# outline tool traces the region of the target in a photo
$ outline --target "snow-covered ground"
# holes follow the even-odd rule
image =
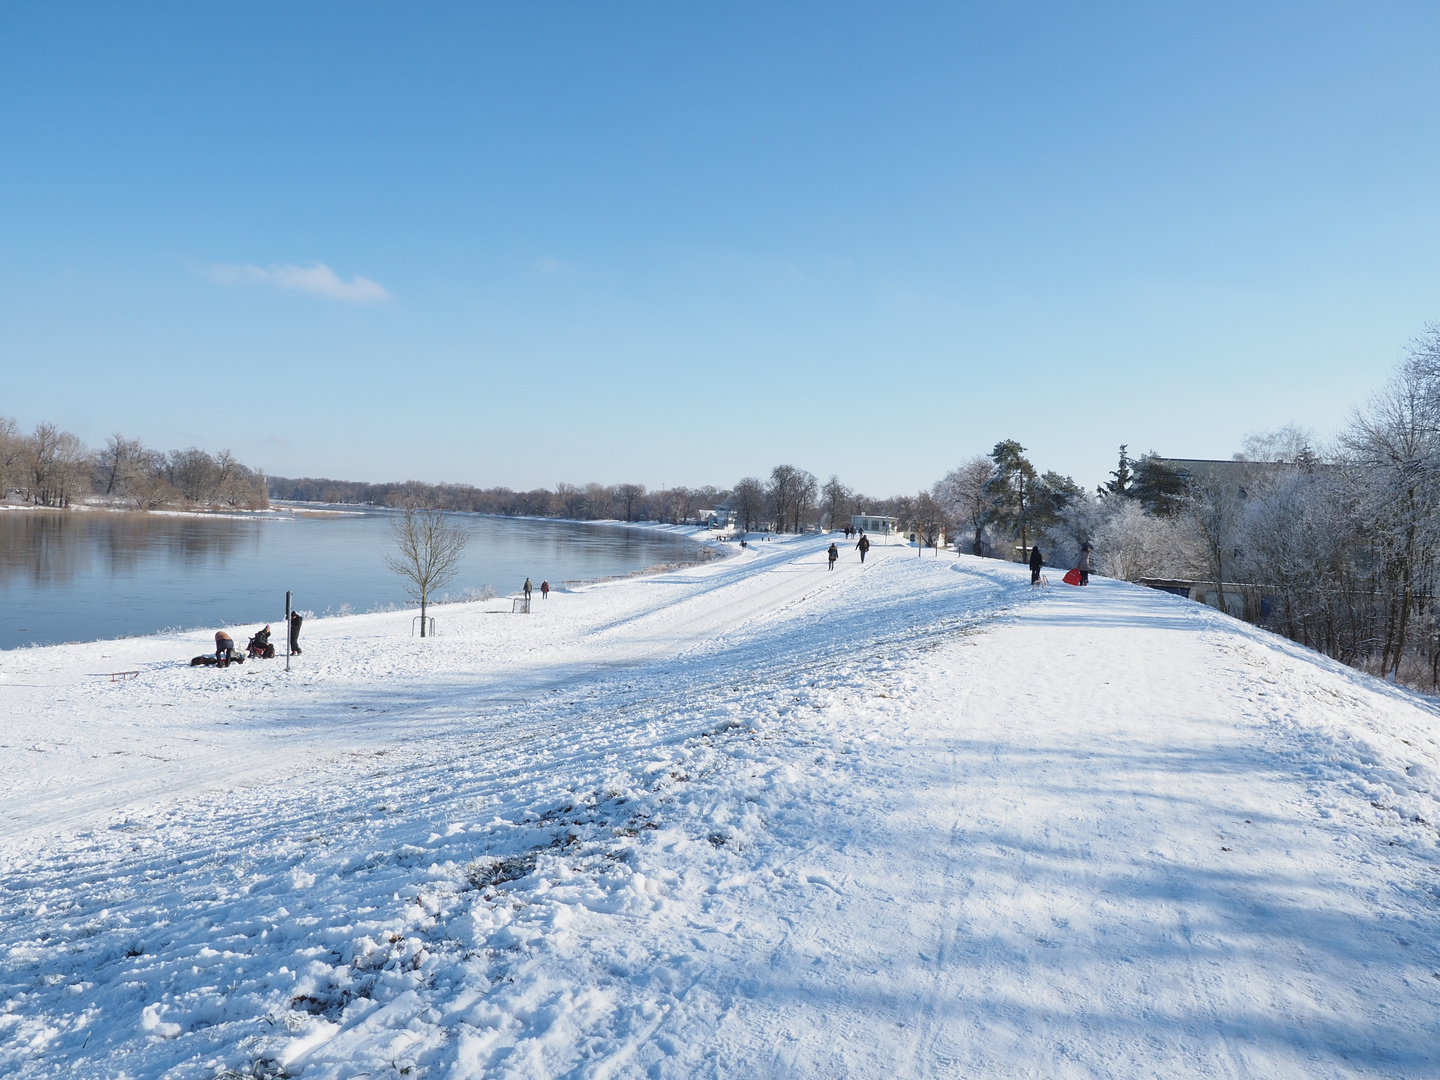
[[[442,608],[439,638],[411,639],[409,613],[307,622],[303,656],[217,670],[186,667],[206,635],[158,637],[0,653],[0,1073],[9,1076],[589,1077],[1416,1077],[1440,1075],[1440,948],[1436,712],[1431,701],[1375,682],[1190,602],[1113,582],[1030,591],[1024,567],[892,548],[825,570],[823,537],[758,543],[727,561],[540,598],[527,618],[500,601]]]

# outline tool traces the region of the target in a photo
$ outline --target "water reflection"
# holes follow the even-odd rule
[[[385,569],[381,556],[390,548],[389,515],[382,512],[280,515],[248,518],[100,512],[0,511],[0,650],[31,643],[95,639],[154,632],[170,628],[276,621],[286,588],[296,592],[298,606],[318,614],[345,609],[362,611],[406,603],[399,581]],[[538,580],[588,579],[705,556],[704,548],[681,538],[634,530],[562,522],[459,516],[471,535],[460,574],[449,588],[455,594],[490,583],[502,593],[514,591],[527,575]]]
[[[174,559],[186,562],[209,562],[223,566],[241,544],[258,542],[257,522],[227,520],[221,521],[172,516],[155,516],[138,513],[84,513],[42,510],[0,513],[0,588],[22,577],[37,586],[62,586],[96,572],[118,575],[136,574],[160,560]]]

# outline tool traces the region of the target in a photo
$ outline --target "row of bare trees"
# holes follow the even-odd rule
[[[481,488],[460,484],[427,484],[415,481],[377,484],[326,479],[269,477],[269,496],[283,500],[399,507],[420,504],[442,510],[514,516],[552,517],[584,520],[654,521],[674,524],[705,523],[721,505],[735,508],[740,525],[747,531],[799,532],[818,527],[841,528],[853,512],[892,513],[898,503],[893,499],[876,499],[854,493],[834,475],[822,486],[814,474],[791,464],[776,465],[767,479],[745,476],[731,489],[677,486],[651,490],[640,484],[558,483],[553,489],[541,488],[518,492],[505,487]]]
[[[238,462],[227,449],[214,456],[195,448],[166,452],[149,449],[139,439],[113,434],[99,450],[91,450],[79,438],[48,423],[39,423],[30,434],[21,433],[14,419],[0,416],[0,502],[14,494],[33,505],[60,508],[93,498],[146,510],[171,505],[261,508],[269,505],[264,476]]]
[[[327,479],[270,477],[268,481],[270,497],[292,501],[400,507],[417,502],[443,510],[511,516],[550,517],[584,520],[656,521],[674,524],[704,522],[730,492],[710,486],[691,488],[681,486],[650,490],[641,484],[558,483],[553,490],[546,488],[518,491],[505,487],[479,488],[462,484],[427,484],[419,482],[370,483]]]

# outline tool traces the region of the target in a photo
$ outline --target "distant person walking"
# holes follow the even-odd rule
[[[299,639],[303,618],[299,612],[292,609],[289,627],[289,644],[290,652],[294,655],[301,655],[301,650],[299,643]]]
[[[860,558],[863,566],[866,556],[870,547],[870,543],[869,539],[862,530],[856,546],[860,553]]]
[[[839,555],[837,546],[833,541],[828,550],[828,569],[833,571],[834,566],[838,559]]]
[[[222,666],[228,665],[229,661],[235,654],[235,647],[233,639],[224,631],[216,631],[215,636],[216,649],[215,653],[217,665]]]
[[[531,580],[527,577],[524,583],[523,588],[524,596],[527,602],[531,599],[532,589],[532,585]]]
[[[1092,546],[1087,540],[1081,546],[1077,568],[1080,573],[1080,582],[1082,586],[1088,585],[1089,575],[1091,567],[1091,558]]]
[[[542,581],[540,588],[542,595],[542,600],[548,599],[548,592],[551,590],[547,579]]]
[[[1038,546],[1032,547],[1029,559],[1029,565],[1031,572],[1031,586],[1038,585],[1044,562],[1042,553]]]

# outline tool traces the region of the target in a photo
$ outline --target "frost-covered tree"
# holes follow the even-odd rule
[[[1104,516],[1097,522],[1086,523],[1094,528],[1086,537],[1093,546],[1093,564],[1098,574],[1122,580],[1133,581],[1148,577],[1161,578],[1189,578],[1195,575],[1200,554],[1188,522],[1182,518],[1151,515],[1138,501],[1131,499],[1105,499],[1098,502]]]
[[[989,485],[995,473],[994,463],[985,455],[977,455],[949,473],[934,485],[932,492],[956,527],[964,530],[969,539],[970,552],[978,557],[984,554],[984,529],[990,518]]]
[[[1341,439],[1353,466],[1362,474],[1361,510],[1369,524],[1377,572],[1376,586],[1385,596],[1386,612],[1380,669],[1395,678],[1406,650],[1411,614],[1428,600],[1437,550],[1440,546],[1440,400],[1440,326],[1432,326],[1413,343],[1390,385],[1357,414]]]

